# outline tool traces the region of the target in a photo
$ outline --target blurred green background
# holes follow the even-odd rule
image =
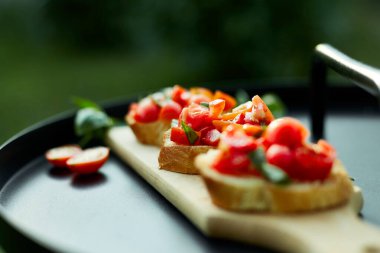
[[[102,1],[80,0],[0,0],[0,139],[1,143],[22,129],[43,119],[74,107],[69,100],[73,95],[85,97],[98,102],[123,97],[177,83],[186,84],[230,80],[261,80],[307,80],[312,50],[317,43],[326,42],[369,64],[380,66],[380,0],[347,0],[325,1],[316,0],[262,1],[238,1],[192,0],[172,1],[134,0],[130,1],[114,0]]]

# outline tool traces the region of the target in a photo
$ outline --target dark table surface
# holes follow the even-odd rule
[[[59,249],[66,251],[95,252],[116,252],[123,249],[132,252],[236,252],[270,252],[269,250],[238,243],[223,240],[206,238],[178,211],[133,171],[113,155],[100,174],[92,179],[83,179],[52,168],[46,162],[41,153],[22,166],[22,172],[13,177],[0,187],[0,205],[36,238],[42,238]],[[336,148],[339,156],[357,185],[362,188],[365,202],[362,212],[364,220],[380,226],[380,194],[378,194],[380,187],[380,153],[379,142],[380,116],[365,108],[363,110],[335,111],[328,114],[326,125],[326,137]],[[290,114],[298,118],[306,124],[310,124],[308,116],[305,112],[290,111]],[[0,167],[0,172],[5,169]]]

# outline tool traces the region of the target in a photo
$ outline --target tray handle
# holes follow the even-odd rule
[[[324,137],[324,124],[326,109],[327,74],[328,67],[332,69],[339,74],[351,80],[360,87],[380,99],[380,70],[371,66],[362,63],[349,57],[333,47],[327,44],[320,44],[315,47],[312,63],[310,84],[311,86],[311,109],[310,107],[312,137],[313,141],[317,140]]]

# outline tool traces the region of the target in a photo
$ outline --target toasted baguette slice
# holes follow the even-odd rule
[[[160,147],[162,145],[163,141],[163,136],[164,132],[170,129],[171,123],[170,121],[160,120],[150,123],[142,123],[136,122],[132,116],[132,115],[128,114],[124,117],[127,123],[131,128],[134,133],[134,134],[139,141],[144,144],[153,145]]]
[[[202,176],[205,182],[214,204],[223,208],[238,211],[254,211],[285,212],[298,212],[322,209],[345,203],[349,198],[353,191],[353,185],[344,168],[339,160],[335,160],[330,176],[322,182],[303,183],[293,182],[286,186],[276,185],[257,177],[238,177],[226,175],[219,173],[210,167],[212,162],[220,151],[216,150],[212,150],[205,154],[199,155],[195,160],[195,164],[199,169]]]
[[[194,165],[194,158],[198,155],[207,152],[214,147],[204,145],[198,146],[193,146],[179,145],[174,142],[170,140],[170,135],[171,131],[169,130],[164,133],[164,141],[161,147],[158,159],[159,163],[159,168],[170,171],[188,174],[199,174],[198,169]]]

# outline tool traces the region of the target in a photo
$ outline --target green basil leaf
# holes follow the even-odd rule
[[[264,175],[270,182],[277,184],[286,184],[290,182],[290,180],[288,176],[284,171],[277,167],[268,163],[263,163],[261,168]]]
[[[239,105],[251,100],[249,95],[246,91],[242,89],[238,89],[235,96],[237,103],[237,105]]]
[[[181,121],[181,125],[184,130],[188,140],[191,145],[193,145],[199,137],[198,136],[196,132],[189,126],[183,121]]]
[[[95,103],[94,102],[87,99],[82,98],[78,97],[73,97],[72,100],[75,105],[80,108],[92,108],[101,111],[102,109]]]
[[[208,108],[209,108],[209,103],[207,102],[201,102],[200,105],[205,107]]]
[[[276,118],[285,116],[287,109],[285,105],[281,99],[280,98],[280,97],[275,94],[271,93],[266,93],[268,94],[264,94],[262,98],[265,103],[268,107],[274,116]]]
[[[265,153],[265,151],[261,147],[256,150],[250,154],[251,161],[253,162],[255,166],[262,174],[267,180],[273,183],[278,184],[286,184],[290,182],[290,178],[288,176],[284,171],[277,167],[268,163],[267,164]]]
[[[263,148],[260,147],[254,151],[251,154],[250,152],[250,157],[251,161],[255,164],[258,169],[261,169],[263,163],[266,163],[266,158],[265,153],[263,149]]]

